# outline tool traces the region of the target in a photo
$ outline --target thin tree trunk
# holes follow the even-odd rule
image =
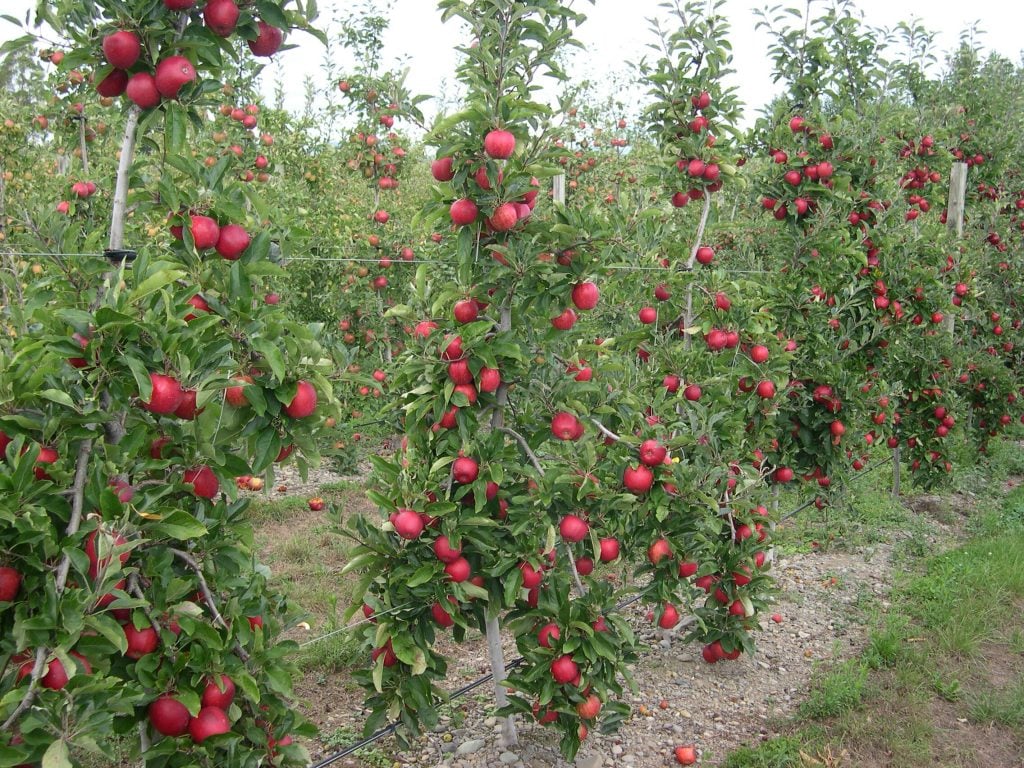
[[[486,636],[491,670],[493,678],[495,702],[499,709],[508,705],[507,692],[503,684],[507,673],[502,643],[499,617],[495,614],[486,618]],[[503,381],[496,392],[497,406],[492,414],[491,421],[492,430],[504,428],[504,412],[508,399],[508,384]],[[519,742],[514,716],[508,716],[502,722],[501,744],[506,747],[514,746]],[[511,329],[511,296],[507,296],[502,303],[497,331],[501,333]]]
[[[137,128],[141,111],[136,107],[132,107],[127,117],[116,179],[109,242],[109,249],[118,250],[124,248],[124,233],[127,216],[127,200],[131,167],[133,162]]]

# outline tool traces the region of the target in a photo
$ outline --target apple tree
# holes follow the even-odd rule
[[[276,641],[293,616],[255,557],[245,501],[235,497],[232,479],[290,459],[302,469],[317,459],[315,435],[332,401],[321,351],[311,331],[264,302],[259,289],[282,271],[270,258],[273,241],[289,241],[255,187],[238,179],[231,152],[208,165],[190,151],[193,139],[206,130],[207,110],[237,59],[274,55],[289,29],[308,28],[307,7],[290,10],[270,0],[239,7],[229,0],[214,0],[201,10],[188,0],[158,2],[40,2],[35,16],[68,41],[58,67],[81,75],[74,82],[80,100],[110,99],[109,121],[122,135],[115,177],[96,181],[109,195],[110,229],[69,211],[80,232],[69,233],[52,262],[67,275],[23,302],[24,327],[0,353],[0,660],[0,764],[77,765],[88,752],[120,755],[149,765],[302,764],[308,759],[291,737],[311,732],[292,705],[289,644]],[[28,226],[27,245],[42,229]]]

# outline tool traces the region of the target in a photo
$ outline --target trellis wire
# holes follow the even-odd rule
[[[426,265],[457,266],[456,262],[444,260],[416,259],[409,260],[384,256],[376,258],[345,257],[290,256],[281,258],[285,262],[296,261],[320,263],[356,263],[379,264],[382,259],[389,259],[389,266],[428,264]],[[103,253],[16,252],[6,251],[3,255],[18,257],[32,258],[88,256],[103,257]],[[628,272],[663,272],[670,271],[672,267],[654,266],[606,265],[597,267],[598,270],[608,270]],[[768,270],[730,270],[728,274],[751,275],[777,274]]]

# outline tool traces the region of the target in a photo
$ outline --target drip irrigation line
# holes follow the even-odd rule
[[[329,756],[314,764],[309,768],[324,768],[394,733],[401,723],[397,721],[380,729],[373,734]],[[448,696],[448,702],[454,701],[481,686],[493,680],[493,673],[488,673],[459,688]],[[620,602],[610,612],[618,612],[642,599],[642,595],[638,594]],[[513,670],[525,663],[526,658],[521,656],[512,660],[507,666],[507,671]]]

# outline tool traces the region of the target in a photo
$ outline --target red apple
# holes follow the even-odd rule
[[[514,135],[508,131],[502,130],[492,130],[485,136],[483,144],[485,153],[492,158],[497,159],[506,159],[510,157],[514,151],[516,143]]]
[[[164,415],[172,414],[180,405],[184,397],[184,393],[176,379],[167,375],[151,373],[150,378],[152,386],[152,394],[150,400],[141,402],[142,406],[153,413]]]
[[[156,731],[165,736],[178,737],[188,732],[191,717],[187,708],[183,703],[169,694],[165,694],[152,702],[147,710],[150,722]]]
[[[443,157],[435,160],[431,163],[431,173],[434,179],[440,182],[446,182],[454,179],[453,160],[451,157]]]
[[[579,310],[589,310],[594,308],[598,302],[600,294],[598,287],[594,282],[583,282],[575,285],[572,290],[571,297],[573,303]]]
[[[22,579],[21,573],[12,567],[0,567],[0,602],[13,602],[19,591]]]
[[[550,669],[552,676],[557,683],[562,684],[571,683],[579,674],[579,670],[578,666],[569,655],[562,655],[551,662]]]
[[[475,203],[471,200],[467,198],[462,198],[453,202],[448,213],[454,225],[461,227],[472,223],[476,220],[479,210]]]
[[[306,418],[314,413],[317,403],[317,392],[313,385],[303,379],[298,382],[296,394],[283,410],[290,417],[296,419]]]
[[[643,494],[650,490],[653,484],[654,477],[652,471],[644,465],[640,465],[636,467],[627,467],[624,471],[623,478],[623,482],[627,490],[635,494]]]
[[[461,555],[461,548],[453,548],[448,537],[443,535],[437,538],[433,544],[433,550],[438,559],[445,563],[451,563],[458,559]]]
[[[191,62],[183,56],[175,55],[162,60],[157,64],[155,74],[155,85],[161,96],[168,99],[175,99],[183,85],[196,79],[197,73]]]
[[[201,699],[201,703],[203,707],[216,707],[225,710],[229,708],[236,690],[234,683],[228,675],[221,674],[219,680],[209,679],[203,691]]]
[[[538,644],[542,647],[547,648],[551,648],[551,640],[560,640],[560,631],[558,625],[553,623],[548,623],[540,629],[537,636]]]
[[[473,482],[477,479],[479,470],[479,465],[474,459],[467,457],[459,457],[454,461],[452,472],[453,478],[457,483],[465,485]]]
[[[571,543],[575,543],[583,540],[589,533],[589,526],[584,520],[577,516],[572,514],[567,514],[561,520],[559,526],[559,532],[563,539]]]
[[[127,70],[135,64],[141,53],[141,46],[138,36],[131,31],[121,30],[108,35],[103,38],[102,45],[104,55],[111,66],[121,70]]]
[[[411,540],[418,538],[424,530],[424,523],[419,513],[411,509],[398,509],[392,520],[396,532],[404,539]]]
[[[186,470],[183,474],[183,483],[187,485],[192,485],[194,495],[201,498],[210,499],[214,498],[219,490],[219,481],[216,475],[210,467],[206,465],[200,465]]]
[[[255,56],[262,57],[269,57],[274,55],[281,47],[283,40],[283,31],[259,19],[257,26],[258,26],[258,33],[256,38],[248,41],[248,45],[251,51]]]
[[[157,649],[159,642],[158,634],[152,626],[147,626],[142,629],[136,629],[132,623],[126,623],[122,628],[127,640],[127,649],[124,654],[129,658],[138,660]]]
[[[195,246],[198,251],[204,251],[215,247],[218,243],[221,231],[219,226],[213,218],[203,215],[191,215],[189,222],[189,231],[193,239]]]
[[[154,76],[147,72],[138,72],[130,76],[125,87],[125,95],[141,109],[149,109],[159,105],[161,98]]]
[[[203,12],[205,25],[216,35],[222,37],[229,37],[235,30],[240,14],[239,10],[234,0],[208,0]]]
[[[555,414],[551,421],[551,431],[553,436],[559,440],[568,441],[574,441],[580,438],[583,433],[583,426],[573,414],[562,411]]]
[[[204,706],[195,717],[191,719],[188,729],[192,739],[196,743],[201,743],[210,737],[230,732],[230,721],[224,710],[214,706]]]
[[[249,246],[251,239],[245,228],[237,224],[228,224],[220,229],[218,238],[215,244],[216,251],[224,258],[228,260],[237,260]]]

